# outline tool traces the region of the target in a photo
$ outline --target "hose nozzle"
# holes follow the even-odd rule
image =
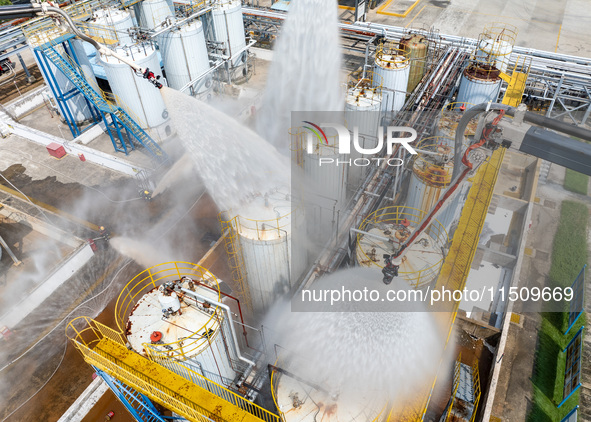
[[[161,77],[156,75],[147,68],[146,69],[143,73],[143,78],[147,79],[147,80],[159,89],[160,89],[164,86],[157,80]]]

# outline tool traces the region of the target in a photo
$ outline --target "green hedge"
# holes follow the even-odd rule
[[[538,337],[538,346],[536,354],[532,379],[533,387],[533,405],[528,418],[529,422],[558,422],[579,403],[579,392],[575,393],[559,410],[556,406],[562,401],[565,364],[565,355],[562,351],[581,326],[585,324],[585,313],[579,319],[566,338],[563,334],[568,326],[568,312],[542,313],[542,321]],[[566,287],[571,285],[587,261],[588,255],[588,247],[586,238],[588,217],[589,217],[587,206],[578,202],[564,201],[562,204],[559,225],[553,244],[550,277],[552,285]]]

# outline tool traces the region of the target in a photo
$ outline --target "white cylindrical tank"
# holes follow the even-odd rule
[[[86,50],[84,44],[89,44],[79,39],[72,39],[71,44],[77,59],[79,65],[82,71],[87,82],[99,93],[100,92],[96,78],[91,64],[88,58]]]
[[[393,47],[388,44],[379,47],[376,52],[374,72],[381,76],[383,87],[383,91],[382,110],[388,112],[401,110],[404,105],[406,97],[406,92],[410,71],[409,61],[406,57],[406,52]],[[374,84],[378,83],[374,79]]]
[[[40,66],[37,57],[34,57],[47,85],[52,86],[56,85],[63,95],[77,88],[64,73],[60,70],[48,59],[44,57],[41,59],[44,65]],[[93,115],[91,105],[81,92],[79,95],[76,95],[66,101],[71,116],[62,116],[68,120],[72,119],[77,123],[81,123],[92,119]],[[65,58],[69,63],[75,63],[74,58],[65,53],[63,46],[59,45],[54,47],[58,54]],[[80,57],[87,58],[84,54]],[[75,54],[79,53],[75,49]],[[86,72],[84,72],[86,77]]]
[[[441,198],[451,181],[453,170],[453,140],[448,138],[432,137],[423,139],[417,146],[417,150],[426,152],[419,152],[414,161],[407,196],[405,203],[408,208],[407,212],[412,214],[413,210],[418,209],[430,212]],[[460,195],[456,195],[451,202],[445,204],[437,219],[448,230],[455,217]],[[428,153],[436,153],[443,155],[433,156]]]
[[[296,221],[297,211],[292,209],[292,203],[288,188],[283,187],[263,197],[259,196],[254,198],[249,204],[240,210],[239,214],[235,218],[236,224],[234,228],[237,232],[237,240],[242,254],[250,298],[254,312],[259,315],[265,313],[273,304],[276,300],[289,292],[303,270],[305,259],[300,250],[301,242],[293,242],[293,232],[299,227]]]
[[[510,42],[501,40],[497,41],[489,38],[480,41],[478,46],[477,55],[479,61],[488,61],[498,69],[507,74],[510,56],[514,47]]]
[[[246,45],[245,32],[242,11],[241,0],[217,0],[212,10],[214,39],[215,41],[223,43],[227,55],[233,57],[232,64],[237,66],[246,62],[246,52],[237,55]]]
[[[382,102],[382,93],[380,87],[365,86],[361,84],[351,86],[347,92],[345,107],[345,119],[349,130],[353,133],[356,126],[358,130],[359,145],[365,149],[374,149],[378,144],[378,127],[380,123]],[[367,174],[367,171],[371,165],[371,159],[373,154],[362,154],[352,147],[351,152],[347,158],[352,160],[352,164],[349,169],[348,182],[351,190],[355,190],[359,185]],[[366,160],[358,160],[362,158]]]
[[[456,100],[457,103],[466,103],[477,104],[486,103],[490,101],[495,102],[498,96],[500,89],[502,80],[499,76],[499,71],[494,67],[487,65],[482,66],[474,64],[467,67],[463,72]]]
[[[225,310],[207,301],[222,303],[222,298],[216,277],[208,271],[194,264],[177,262],[158,265],[141,273],[128,284],[129,290],[123,290],[116,304],[116,319],[119,326],[125,326],[126,337],[133,350],[167,367],[174,363],[179,363],[196,373],[224,386],[230,386],[245,364],[238,365],[237,347],[229,324],[232,324]],[[175,291],[165,293],[165,284],[175,283]],[[195,297],[181,292],[181,288],[192,290],[200,296]]]
[[[357,239],[356,260],[358,265],[368,267],[376,270],[376,278],[382,279],[381,271],[385,264],[383,255],[392,255],[412,234],[426,213],[425,211],[401,206],[393,206],[377,210],[368,216],[359,228],[368,234],[358,234]],[[437,220],[433,220],[430,226],[417,237],[413,244],[408,246],[403,255],[399,268],[398,277],[406,281],[411,287],[420,288],[427,286],[436,279],[444,259],[444,250],[448,241],[447,233],[443,225]]]
[[[113,93],[116,97],[117,104],[130,112],[132,118],[136,119],[142,128],[153,128],[161,125],[168,120],[168,113],[161,95],[160,91],[144,78],[135,74],[128,65],[111,56],[101,55],[100,60],[101,64],[104,68]],[[150,43],[131,47],[117,48],[116,52],[128,58],[143,68],[149,68],[157,77],[162,75],[157,54],[155,49]]]
[[[134,26],[132,17],[130,13],[124,10],[107,8],[105,9],[99,9],[93,13],[93,18],[89,23],[88,21],[89,28],[93,33],[97,37],[111,38],[110,31],[104,29],[108,28],[115,33],[120,45],[129,45],[134,43],[128,29]]]
[[[170,3],[166,0],[145,0],[137,4],[136,11],[138,18],[138,22],[141,27],[145,29],[153,29],[157,27],[168,18],[174,17],[174,13]]]
[[[192,22],[179,28],[173,29],[164,33],[159,37],[158,41],[169,86],[178,90],[210,68],[207,50],[202,23],[198,19]],[[211,80],[206,76],[199,81],[195,86],[194,93],[202,93],[211,88]]]

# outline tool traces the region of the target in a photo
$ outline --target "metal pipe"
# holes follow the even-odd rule
[[[169,31],[182,25],[186,22],[193,19],[198,17],[212,10],[211,6],[197,12],[193,14],[188,17],[178,21],[156,32],[150,34],[150,38],[154,38],[164,33]]]
[[[239,345],[238,340],[233,323],[230,307],[226,305],[212,299],[208,297],[203,296],[197,293],[185,288],[181,288],[181,291],[184,293],[206,302],[210,303],[223,309],[227,315],[228,321],[236,350],[237,355],[239,359],[251,366],[256,366],[255,362],[252,361],[242,356]]]
[[[390,242],[391,240],[390,238],[383,236],[378,235],[365,231],[354,228],[351,228],[350,231],[361,234],[386,242]]]

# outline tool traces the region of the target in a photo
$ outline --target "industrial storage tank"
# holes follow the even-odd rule
[[[59,90],[63,96],[71,91],[78,92],[76,87],[64,73],[60,70],[48,59],[44,55],[35,49],[35,59],[47,86],[51,86],[52,94],[54,89]],[[92,120],[94,117],[91,103],[81,94],[75,95],[65,101],[69,110],[59,110],[63,113],[72,115],[70,116],[62,116],[77,123],[82,123]],[[74,66],[78,66],[76,62],[79,58],[88,60],[85,54],[78,56],[78,51],[74,50],[64,51],[63,45],[57,45],[53,47],[56,52],[70,62]],[[42,34],[39,41],[43,42]],[[96,87],[96,79],[94,81]],[[50,41],[48,38],[46,42]]]
[[[208,55],[202,23],[198,19],[180,27],[176,27],[169,30],[158,37],[158,43],[162,57],[169,87],[179,90],[205,72],[210,68]],[[207,76],[196,82],[193,88],[191,94],[200,94],[210,90],[212,86],[211,77]]]
[[[159,127],[168,120],[168,113],[161,95],[160,90],[154,88],[152,84],[141,76],[136,74],[127,64],[121,62],[115,57],[101,55],[100,60],[101,64],[105,70],[107,78],[118,105],[130,112],[132,118],[136,119],[142,128],[155,128]],[[150,42],[127,47],[118,47],[115,51],[119,54],[125,56],[139,66],[150,69],[157,77],[162,75],[156,50]]]
[[[136,17],[138,18],[138,24],[145,29],[153,29],[161,25],[167,18],[174,17],[174,11],[169,2],[165,0],[145,0],[135,4]]]
[[[217,279],[211,272],[196,264],[185,262],[169,262],[145,269],[131,280],[122,291],[115,304],[115,317],[117,325],[124,334],[129,345],[134,351],[173,370],[178,367],[178,363],[193,372],[226,387],[233,386],[235,379],[247,369],[250,361],[242,355],[230,309],[225,303]]]
[[[234,57],[231,65],[238,66],[246,62],[247,54],[245,50],[241,54],[237,54],[246,47],[245,33],[241,1],[239,0],[216,0],[212,10],[213,26],[213,34],[214,40],[222,44],[227,56]]]
[[[428,40],[423,36],[419,34],[411,34],[402,38],[399,45],[399,48],[407,53],[407,56],[410,62],[409,78],[408,81],[407,90],[409,93],[413,91],[423,77],[425,73],[428,49]]]
[[[344,209],[346,202],[347,175],[351,168],[347,165],[336,165],[337,160],[343,161],[349,158],[343,154],[339,154],[338,137],[328,132],[327,140],[316,138],[309,128],[303,127],[290,128],[291,141],[294,163],[303,169],[306,182],[313,188],[305,190],[311,193],[309,201],[315,204],[324,211],[318,212],[314,220],[319,226],[330,227],[337,217],[338,212]],[[324,227],[316,227],[316,233]]]
[[[353,133],[354,129],[358,128],[359,145],[365,149],[375,149],[378,143],[378,128],[381,122],[382,95],[382,78],[379,74],[372,72],[365,72],[365,75],[358,78],[349,78],[345,107],[345,118],[348,129]],[[348,183],[351,191],[356,189],[367,175],[371,164],[367,166],[365,161],[360,163],[360,159],[370,159],[379,153],[362,155],[355,148],[351,148],[351,153],[345,158],[352,160],[353,165],[349,166]]]
[[[429,212],[434,208],[450,184],[453,172],[454,139],[435,136],[422,139],[416,146],[417,154],[414,158],[410,180],[405,203],[411,214],[413,209],[425,210]],[[436,218],[448,231],[458,214],[458,209],[461,202],[461,195],[455,195],[449,203],[445,204],[441,212]]]
[[[500,71],[490,64],[483,64],[476,62],[468,65],[468,67],[463,71],[456,100],[457,103],[466,103],[477,104],[486,103],[490,101],[496,102],[501,86],[501,82]]]
[[[420,222],[427,213],[426,211],[402,206],[392,206],[377,210],[368,216],[359,227],[360,232],[357,236],[356,261],[358,265],[371,268],[376,270],[376,280],[382,280],[381,270],[385,265],[383,255],[393,255],[417,228]],[[421,233],[413,243],[409,245],[402,256],[402,261],[399,267],[398,276],[412,287],[421,288],[428,286],[436,279],[446,254],[448,239],[446,228],[435,218],[426,230]]]
[[[339,392],[329,392],[325,390],[313,380],[302,380],[292,369],[289,364],[293,364],[293,357],[289,360],[285,359],[280,362],[281,369],[276,368],[271,377],[271,388],[273,399],[283,422],[380,422],[388,419],[385,405],[372,397],[370,392],[360,392],[359,396],[354,400],[339,398]]]
[[[302,220],[298,220],[298,211],[294,207],[289,187],[279,187],[273,191],[253,197],[250,202],[237,211],[227,211],[220,218],[222,225],[222,232],[226,232],[226,241],[232,243],[226,246],[230,265],[235,271],[234,281],[239,284],[237,288],[256,316],[260,316],[266,312],[277,299],[285,295],[293,288],[305,265],[305,257],[302,250],[303,242],[293,240],[298,238],[298,229]]]
[[[454,140],[457,126],[465,111],[475,105],[467,102],[459,103],[454,101],[443,106],[439,114],[436,129],[436,136],[439,136],[442,141],[447,142],[450,140]],[[477,119],[472,119],[468,124],[465,131],[465,136],[473,136],[475,133],[477,125]],[[450,143],[450,145],[454,145],[455,141]]]
[[[108,8],[96,10],[93,14],[93,18],[88,23],[88,29],[95,38],[104,44],[110,44],[114,41],[118,41],[120,45],[131,45],[133,42],[129,29],[135,26],[131,14],[124,10]]]
[[[477,60],[482,63],[489,63],[502,72],[507,73],[511,54],[517,37],[517,29],[515,26],[503,23],[495,23],[487,24],[479,38],[476,53]]]
[[[405,102],[410,70],[410,64],[405,51],[394,47],[393,43],[384,43],[378,46],[375,56],[375,65],[373,71],[381,76],[383,86],[382,93],[383,97],[382,104],[382,110],[388,112],[401,110]]]

